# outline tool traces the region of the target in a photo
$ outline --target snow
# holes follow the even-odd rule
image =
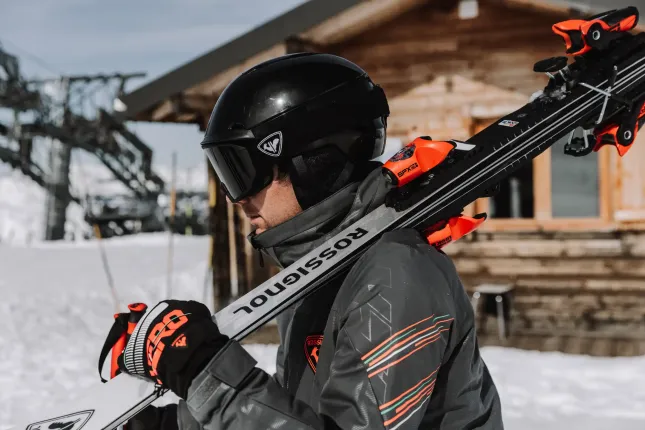
[[[97,358],[115,312],[97,241],[44,243],[34,242],[30,244],[14,239],[38,228],[36,205],[41,205],[43,194],[13,173],[0,178],[0,237],[6,237],[0,244],[0,312],[4,323],[0,332],[0,429],[7,428],[19,417],[29,416],[58,402],[66,402],[83,395],[84,391],[99,383],[97,372]],[[602,358],[485,347],[481,352],[500,391],[506,430],[565,430],[575,429],[598,430],[612,427],[628,430],[645,429],[645,357],[623,358]],[[111,239],[102,241],[121,304],[142,301],[151,305],[162,299],[166,286],[168,234],[159,233]],[[208,248],[207,237],[174,237],[172,298],[204,301]],[[245,345],[262,367],[272,374],[275,370],[275,345]],[[10,246],[4,226],[10,225],[15,233]]]
[[[645,357],[623,357],[611,358],[528,351],[497,347],[483,347],[482,353],[500,393],[505,426],[509,429],[534,430],[547,428],[551,430],[572,429],[600,430],[614,426],[623,430],[645,429]]]
[[[45,224],[44,215],[46,191],[20,172],[8,170],[6,166],[0,163],[0,243],[28,243],[43,238]],[[68,206],[66,230],[75,232],[78,236],[82,236],[82,231],[87,229],[83,217],[83,210],[78,204],[72,203]]]
[[[57,402],[73,399],[98,382],[97,356],[110,325],[114,308],[102,266],[97,241],[72,243],[42,243],[29,246],[0,246],[0,292],[3,298],[0,308],[5,323],[0,335],[0,424],[10,424],[17,416],[24,416]],[[485,347],[482,352],[500,391],[506,428],[523,430],[542,429],[548,426],[552,430],[576,428],[604,429],[613,424],[624,430],[645,428],[645,357],[625,358],[602,358]],[[121,302],[143,301],[152,305],[160,300],[165,286],[168,236],[164,234],[150,234],[102,241]],[[208,240],[202,237],[175,237],[172,297],[182,299],[203,300]],[[262,367],[271,373],[275,371],[275,345],[246,345]]]
[[[0,243],[11,244],[25,244],[42,240],[45,226],[44,216],[46,196],[46,191],[28,177],[0,162]],[[115,180],[111,172],[88,155],[76,150],[72,156],[70,171],[71,188],[76,196],[82,197],[87,194],[109,196],[132,194],[123,184]],[[207,173],[205,164],[191,168],[178,169],[176,175],[176,189],[187,191],[207,191]],[[78,204],[71,202],[68,207],[66,217],[66,232],[79,239],[91,231],[85,222],[83,208]],[[156,166],[155,170],[166,183],[169,190],[172,175],[171,168],[164,166]],[[167,204],[168,199],[167,195],[161,195],[159,201],[162,205]]]

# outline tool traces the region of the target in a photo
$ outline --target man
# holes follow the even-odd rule
[[[123,355],[125,371],[155,379],[186,400],[168,408],[148,409],[130,423],[132,430],[145,429],[385,429],[503,429],[498,392],[479,353],[470,302],[448,256],[432,247],[420,233],[409,229],[385,233],[353,266],[345,278],[334,280],[278,317],[280,342],[275,376],[263,372],[239,344],[220,334],[207,309],[197,302],[164,301],[146,314],[133,334]],[[382,203],[389,187],[373,158],[383,154],[388,107],[385,95],[357,65],[338,57],[324,54],[292,54],[259,64],[236,78],[221,95],[213,111],[202,145],[231,201],[241,206],[255,229],[249,240],[255,246],[284,268]]]

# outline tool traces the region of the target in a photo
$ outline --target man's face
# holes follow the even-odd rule
[[[243,199],[236,203],[242,208],[254,229],[257,235],[288,220],[302,211],[295,195],[291,181],[287,178],[278,178],[276,169],[274,176],[274,180],[266,187],[255,195]]]

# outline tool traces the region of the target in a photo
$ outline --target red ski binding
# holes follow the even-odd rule
[[[480,213],[472,217],[466,216],[462,214],[448,219],[448,221],[443,221],[432,226],[424,231],[427,241],[433,246],[438,249],[461,238],[475,230],[487,219],[487,213]]]
[[[582,55],[594,48],[601,49],[605,49],[612,40],[614,40],[619,33],[632,30],[636,25],[638,21],[638,10],[634,7],[628,7],[620,10],[614,10],[597,15],[585,20],[581,20],[577,19],[564,21],[553,25],[552,30],[563,38],[567,48],[566,53],[572,55]]]
[[[630,112],[626,112],[625,117],[620,124],[612,122],[594,131],[594,135],[596,140],[593,150],[596,153],[603,145],[615,145],[621,157],[626,154],[635,140],[638,132],[645,122],[645,97],[634,104]]]

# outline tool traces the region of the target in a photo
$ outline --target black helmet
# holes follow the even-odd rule
[[[300,159],[300,165],[290,169],[295,172],[302,171],[302,155],[314,153],[324,148],[337,151],[348,164],[359,164],[381,155],[384,151],[386,120],[389,110],[384,91],[372,82],[365,71],[350,61],[334,55],[314,53],[301,53],[282,56],[259,64],[241,74],[227,86],[220,96],[212,112],[201,146],[211,162],[231,201],[235,202],[258,192],[273,180],[273,165],[284,166]]]

